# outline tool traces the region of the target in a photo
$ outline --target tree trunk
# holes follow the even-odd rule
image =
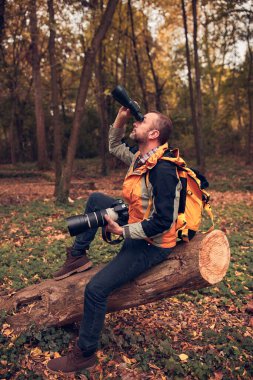
[[[54,5],[53,0],[48,0],[49,27],[50,32],[49,41],[49,57],[51,72],[51,96],[53,116],[52,117],[53,121],[54,135],[54,151],[55,173],[55,195],[57,194],[60,183],[61,176],[62,172],[62,139],[60,118],[59,109],[59,96],[58,79],[57,66],[55,45],[56,27],[55,19],[54,14]]]
[[[203,9],[205,17],[204,28],[204,38],[205,48],[204,50],[207,62],[208,73],[209,75],[210,80],[211,100],[211,125],[215,124],[215,120],[217,120],[218,116],[218,97],[216,96],[215,85],[214,77],[215,73],[214,70],[213,63],[210,56],[209,37],[209,33],[208,24],[209,26],[208,12],[205,5],[204,4],[202,9]]]
[[[157,111],[162,112],[161,102],[162,88],[159,83],[159,79],[157,75],[156,74],[153,62],[151,55],[150,50],[148,39],[148,37],[145,32],[145,43],[146,51],[149,62],[152,75],[154,83],[155,91],[155,99],[156,109]]]
[[[16,114],[16,100],[14,96],[12,96],[12,104],[11,117],[9,131],[9,140],[11,157],[11,161],[12,165],[16,165],[18,160],[17,159],[17,133],[15,116]]]
[[[145,82],[142,73],[139,58],[135,33],[133,15],[131,3],[131,0],[128,0],[128,7],[129,11],[131,28],[132,40],[134,52],[134,56],[136,64],[136,71],[139,84],[142,93],[143,101],[144,108],[147,113],[148,111],[148,104],[147,99]]]
[[[196,97],[197,101],[197,134],[199,149],[200,157],[199,155],[200,160],[199,165],[200,165],[200,169],[204,174],[205,170],[205,160],[203,142],[203,135],[202,137],[203,129],[203,114],[202,99],[200,79],[200,70],[198,52],[197,34],[198,30],[197,9],[197,0],[192,0],[193,25],[194,29],[193,37],[194,51],[195,74]]]
[[[6,0],[0,0],[0,47],[2,46],[3,34],[4,34],[5,22],[5,6]]]
[[[114,291],[109,297],[107,313],[129,308],[155,301],[181,293],[213,285],[221,281],[225,275],[229,266],[230,252],[228,240],[222,231],[215,230],[208,234],[199,234],[189,243],[179,244],[164,262],[149,270],[131,282]],[[80,320],[83,312],[84,288],[90,280],[105,265],[99,265],[88,271],[74,275],[59,281],[47,280],[39,284],[30,286],[11,295],[0,298],[0,308],[8,311],[15,310],[15,314],[9,317],[7,321],[11,324],[12,328],[18,331],[24,330],[34,323],[40,327],[49,326],[62,326]]]
[[[98,58],[98,62],[95,66],[96,86],[96,93],[97,103],[100,119],[100,136],[101,140],[100,145],[101,170],[101,175],[105,177],[108,173],[107,166],[107,154],[108,136],[107,132],[108,124],[108,115],[107,110],[104,93],[105,88],[104,85],[104,77],[102,57],[102,45],[99,50]]]
[[[109,0],[104,14],[92,40],[90,48],[86,52],[83,65],[80,81],[77,97],[73,123],[67,154],[66,164],[63,170],[62,176],[59,189],[57,196],[57,201],[62,202],[66,202],[68,198],[75,154],[76,152],[78,138],[81,120],[83,115],[86,97],[87,96],[88,88],[97,51],[111,23],[118,1],[116,0]]]
[[[38,48],[38,35],[39,33],[37,23],[37,13],[36,0],[30,0],[29,6],[30,18],[31,47],[32,59],[32,63],[33,83],[34,87],[35,109],[36,122],[37,138],[38,160],[38,169],[44,169],[48,167],[48,161],[46,141],[43,102],[42,88],[40,70],[40,60]]]
[[[195,145],[197,161],[197,164],[200,165],[201,161],[201,156],[199,139],[199,135],[197,122],[195,105],[194,98],[193,85],[192,83],[191,68],[190,51],[189,47],[188,36],[187,17],[184,0],[181,0],[182,13],[183,17],[184,28],[185,36],[185,41],[186,55],[188,74],[189,89],[190,95],[190,103],[192,119],[193,128]]]
[[[249,116],[248,135],[246,147],[246,160],[247,165],[252,163],[252,159],[253,131],[253,54],[250,41],[250,26],[249,24],[247,32],[248,56],[248,75],[247,92],[248,102]]]

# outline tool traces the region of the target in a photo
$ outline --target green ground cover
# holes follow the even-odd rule
[[[239,176],[235,164],[228,178],[222,175],[222,167],[217,162],[212,162],[210,174],[212,181],[211,190],[219,188],[230,191],[230,196],[214,208],[216,228],[226,229],[231,248],[231,264],[224,280],[216,286],[136,308],[107,316],[99,353],[99,364],[91,374],[85,373],[89,379],[124,379],[127,375],[134,379],[225,379],[253,379],[253,330],[250,324],[250,315],[245,312],[245,304],[251,299],[253,287],[253,209],[237,196],[237,191],[249,191],[248,169]],[[41,201],[28,202],[21,205],[2,205],[1,210],[0,275],[1,289],[10,292],[51,277],[53,273],[64,260],[65,247],[71,244],[72,240],[66,230],[65,217],[82,212],[84,202],[80,200],[69,206],[56,206],[51,200]],[[5,325],[5,316],[2,312],[0,340],[0,379],[39,379],[48,378],[37,364],[47,358],[48,352],[64,353],[77,334],[77,326],[56,329],[51,328],[40,331],[33,328],[17,337],[12,334]],[[105,244],[99,233],[91,247],[90,256],[94,264],[109,261],[118,249]],[[85,378],[77,374],[76,379]]]

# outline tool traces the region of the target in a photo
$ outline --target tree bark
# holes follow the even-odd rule
[[[0,0],[0,46],[1,48],[3,37],[5,25],[5,8],[6,0]]]
[[[165,80],[162,85],[161,84],[160,86],[158,74],[157,76],[154,66],[154,65],[151,54],[150,49],[147,33],[145,31],[145,43],[146,51],[148,59],[150,66],[151,71],[154,83],[155,91],[155,100],[156,110],[160,112],[162,112],[162,104],[161,100],[163,88],[166,82]]]
[[[43,106],[43,100],[41,79],[40,68],[40,60],[38,48],[38,35],[39,33],[37,23],[37,11],[36,0],[30,0],[29,4],[30,22],[31,43],[32,63],[33,82],[34,86],[35,110],[36,122],[37,138],[38,160],[38,169],[44,169],[48,167],[48,161],[46,141],[44,113]]]
[[[253,141],[253,88],[253,53],[252,51],[250,37],[251,33],[250,29],[250,25],[248,25],[247,31],[247,35],[246,40],[247,38],[248,52],[248,75],[247,92],[248,102],[249,118],[248,131],[248,135],[246,147],[246,163],[251,165],[252,161],[252,153],[253,147],[252,149]]]
[[[107,312],[112,312],[152,302],[181,293],[214,285],[222,280],[228,269],[230,258],[230,252],[228,240],[222,231],[215,230],[208,234],[199,234],[189,243],[183,243],[178,245],[165,261],[113,292],[109,298]],[[39,284],[30,286],[14,294],[0,298],[0,308],[9,311],[14,310],[15,314],[11,316],[7,320],[16,331],[26,330],[31,324],[35,324],[39,327],[52,326],[61,326],[80,320],[83,312],[84,288],[90,280],[104,265],[94,267],[89,271],[71,276],[61,281],[47,280]]]
[[[201,92],[200,73],[200,69],[198,51],[197,33],[198,31],[197,8],[197,0],[192,0],[193,25],[194,29],[193,36],[194,52],[195,74],[196,97],[197,101],[197,134],[199,149],[199,156],[200,160],[199,165],[200,165],[200,169],[204,174],[205,170],[205,159],[203,143],[203,117],[202,96]]]
[[[60,183],[61,176],[62,172],[62,139],[60,118],[59,107],[59,94],[57,66],[56,55],[55,43],[56,31],[56,26],[54,14],[54,5],[53,0],[48,0],[49,27],[50,32],[49,41],[49,57],[51,73],[51,96],[53,116],[52,115],[54,134],[54,151],[55,173],[55,195],[57,194]]]
[[[141,89],[143,99],[143,103],[145,111],[148,112],[148,106],[146,90],[145,82],[142,73],[139,58],[137,46],[135,31],[134,26],[133,13],[132,11],[131,0],[128,0],[128,6],[130,18],[131,29],[133,48],[134,52],[134,56],[136,64],[136,71],[139,84],[139,85]]]
[[[189,87],[190,99],[190,103],[192,119],[193,128],[195,145],[197,161],[197,164],[200,165],[201,161],[201,156],[199,139],[199,135],[197,121],[195,105],[193,88],[191,70],[191,64],[190,53],[188,37],[187,16],[185,6],[185,1],[181,0],[182,13],[183,17],[184,28],[185,38],[186,58],[187,62],[187,68]]]
[[[108,135],[107,131],[108,125],[108,116],[107,109],[104,92],[105,88],[104,83],[104,77],[102,57],[102,45],[99,50],[98,61],[95,65],[96,87],[96,97],[100,120],[100,136],[101,140],[100,145],[101,171],[100,172],[102,176],[106,176],[108,174],[107,159],[107,155]]]
[[[78,138],[81,120],[83,115],[86,98],[93,67],[97,51],[111,23],[118,1],[116,0],[109,0],[105,11],[102,17],[99,27],[98,27],[92,40],[90,48],[86,52],[83,65],[77,97],[74,117],[72,129],[69,143],[67,153],[66,165],[64,167],[57,197],[57,202],[66,202],[68,198],[72,173]]]

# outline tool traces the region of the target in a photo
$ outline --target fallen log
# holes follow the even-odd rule
[[[126,284],[112,293],[108,303],[108,312],[125,309],[144,304],[185,292],[211,286],[221,281],[227,272],[230,260],[230,252],[228,240],[223,232],[219,230],[215,230],[208,234],[199,234],[189,243],[182,243],[177,246],[167,260],[138,277],[135,281]],[[60,281],[56,281],[52,279],[46,280],[38,284],[30,286],[8,296],[0,297],[0,310],[14,311],[13,315],[9,316],[7,321],[16,332],[23,331],[33,324],[39,327],[54,326],[62,326],[80,320],[83,310],[84,288],[94,274],[98,272],[105,265],[99,265],[85,272],[74,275]]]

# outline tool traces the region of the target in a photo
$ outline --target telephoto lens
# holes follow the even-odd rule
[[[114,99],[120,103],[123,106],[129,109],[137,121],[142,121],[144,120],[144,116],[143,115],[140,111],[140,108],[137,103],[130,98],[127,92],[123,86],[119,85],[117,85],[111,93]]]
[[[101,227],[107,225],[107,222],[103,216],[107,215],[113,220],[118,222],[121,226],[122,225],[126,224],[128,220],[128,207],[120,198],[113,203],[111,208],[104,209],[93,212],[86,214],[69,217],[66,219],[69,232],[71,236],[76,236],[84,232],[89,229]]]
[[[98,211],[82,215],[73,216],[66,219],[69,232],[71,236],[76,236],[84,232],[89,229],[101,227],[106,225],[108,223],[107,222],[104,217],[106,214],[112,218],[115,222],[118,218],[118,213],[114,211],[113,207],[108,209],[100,210]]]

